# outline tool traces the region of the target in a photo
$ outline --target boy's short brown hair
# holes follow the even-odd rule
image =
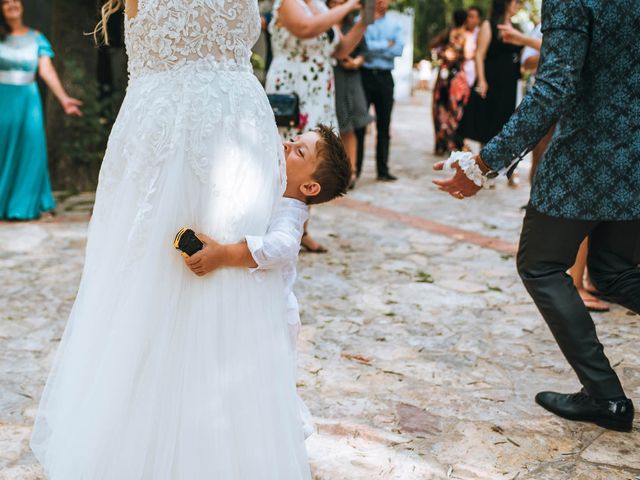
[[[331,128],[320,123],[314,131],[318,133],[320,137],[316,145],[316,156],[318,160],[318,164],[316,169],[313,174],[313,178],[321,187],[321,191],[317,196],[307,197],[307,204],[318,204],[327,202],[335,198],[346,194],[351,180],[352,173],[352,169],[350,161],[341,140]]]

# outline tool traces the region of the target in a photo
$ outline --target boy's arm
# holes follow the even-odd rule
[[[203,241],[204,245],[203,249],[191,256],[185,259],[185,263],[196,275],[201,276],[219,268],[230,267],[256,268],[258,265],[254,259],[248,246],[245,242],[224,245],[219,243],[203,234],[197,234],[198,238]]]
[[[277,268],[297,258],[300,247],[300,238],[296,238],[297,234],[301,235],[302,227],[298,233],[298,229],[283,229],[271,230],[264,236],[246,236],[246,242],[223,245],[201,233],[197,235],[204,243],[203,249],[185,260],[186,265],[198,276],[202,276],[216,269],[230,267],[257,269],[263,270]]]
[[[246,244],[251,256],[258,268],[262,270],[267,269],[277,268],[297,259],[299,253],[302,228],[298,229],[285,229],[271,230],[264,236],[246,236]]]

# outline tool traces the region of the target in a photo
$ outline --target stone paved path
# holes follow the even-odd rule
[[[594,426],[566,422],[550,415],[532,403],[534,394],[541,389],[578,390],[578,384],[516,275],[513,256],[528,188],[513,191],[503,183],[473,199],[458,202],[438,192],[431,184],[432,140],[426,96],[420,95],[397,108],[394,119],[393,170],[402,180],[393,184],[376,184],[370,157],[359,187],[344,201],[313,209],[312,232],[331,249],[330,255],[302,255],[297,289],[302,307],[303,326],[300,345],[299,389],[316,418],[318,431],[307,443],[316,480],[530,479],[535,480],[638,480],[640,476],[640,423],[629,436],[608,432]],[[86,233],[86,207],[91,195],[67,200],[62,218],[50,223],[0,224],[0,479],[30,480],[44,478],[28,448],[28,439],[37,401],[78,285]],[[640,318],[618,307],[595,317],[603,343],[630,396],[640,405]]]

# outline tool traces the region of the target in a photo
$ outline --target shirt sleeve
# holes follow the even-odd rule
[[[300,242],[303,230],[304,219],[292,214],[289,210],[283,209],[277,211],[265,236],[245,236],[247,245],[252,256],[258,266],[252,271],[259,270],[266,270],[281,267],[297,259],[300,248]]]
[[[480,154],[483,161],[496,171],[511,166],[522,153],[531,150],[551,127],[566,111],[570,110],[575,97],[590,43],[590,23],[588,13],[580,0],[546,0],[543,4],[542,26],[543,40],[540,62],[535,84],[530,92],[523,100],[518,109],[499,134],[490,141],[482,150]]]
[[[404,48],[404,39],[402,27],[398,25],[395,25],[392,32],[385,32],[384,38],[380,39],[376,38],[372,38],[371,30],[367,30],[365,33],[365,38],[367,49],[370,52],[391,59],[398,56],[401,56]],[[388,46],[391,40],[395,43],[392,47]]]
[[[372,53],[382,53],[386,52],[389,48],[389,40],[383,39],[373,39],[371,34],[367,35],[365,33],[365,39],[368,51]]]
[[[55,56],[54,52],[50,43],[43,33],[38,33],[36,39],[38,47],[38,57],[46,56],[52,58]]]
[[[398,57],[402,55],[404,48],[404,33],[402,27],[399,25],[397,25],[394,30],[393,38],[394,44],[389,50],[389,54],[394,57]]]

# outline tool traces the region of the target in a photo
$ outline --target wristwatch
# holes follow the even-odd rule
[[[482,174],[484,177],[490,180],[497,178],[499,176],[499,172],[492,170],[490,170],[485,173]]]
[[[477,162],[489,169],[486,172],[482,173],[482,177],[483,176],[489,180],[493,180],[499,176],[499,172],[496,171],[491,169],[484,161],[478,153],[477,158]]]

